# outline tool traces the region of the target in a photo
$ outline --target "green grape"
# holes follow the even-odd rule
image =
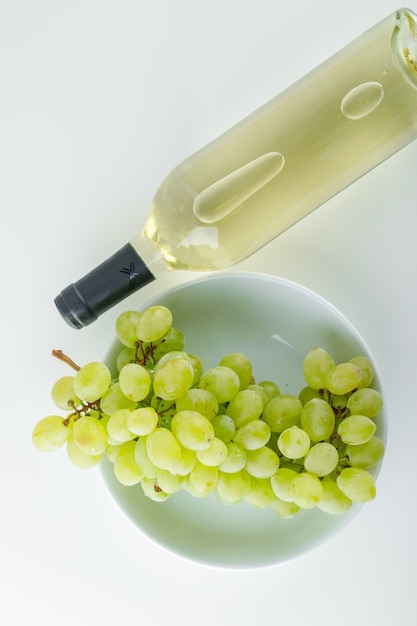
[[[220,502],[230,505],[239,503],[244,499],[250,487],[250,476],[243,470],[232,473],[225,473],[221,471],[219,472],[217,484],[215,490],[216,496]]]
[[[290,459],[298,459],[306,455],[310,447],[310,439],[308,434],[304,430],[297,426],[293,426],[288,428],[281,433],[278,439],[278,447],[281,453],[286,457]]]
[[[57,415],[51,415],[40,420],[35,426],[32,432],[32,442],[37,449],[47,452],[56,450],[62,446],[67,442],[70,432],[70,428],[66,426],[62,417]]]
[[[234,440],[238,445],[246,450],[255,450],[265,446],[270,437],[271,432],[267,423],[260,419],[257,419],[245,424],[236,430],[234,437]]]
[[[80,450],[92,456],[103,453],[106,449],[108,436],[106,429],[101,422],[93,417],[87,415],[81,417],[75,421],[73,429],[73,437]]]
[[[178,353],[178,355],[185,355],[184,357],[180,356],[166,359],[174,353],[169,353],[160,359],[154,371],[153,384],[154,391],[157,396],[165,400],[174,400],[184,395],[190,388],[193,382],[194,376],[194,370],[189,358],[185,353]]]
[[[178,462],[181,457],[181,447],[178,440],[172,432],[164,428],[156,428],[153,432],[148,435],[146,441],[146,447],[149,458],[153,464],[161,469],[171,470],[174,463]]]
[[[148,435],[157,427],[158,421],[158,414],[152,407],[146,406],[148,407],[141,407],[129,412],[127,419],[127,427],[129,431],[135,435],[140,436]]]
[[[326,378],[326,382],[325,386],[332,394],[343,395],[351,392],[358,387],[361,379],[361,368],[353,363],[346,362],[348,363],[340,363],[330,370]]]
[[[365,469],[357,467],[349,467],[342,470],[342,471],[337,478],[337,484],[340,490],[350,499],[355,502],[366,502],[375,498],[376,494],[376,488],[373,476]]]
[[[215,395],[219,403],[222,404],[231,401],[234,396],[238,393],[240,386],[240,381],[238,376],[234,370],[225,366],[217,366],[210,369],[202,375],[198,384],[199,388],[203,389],[207,389]]]
[[[100,402],[100,409],[106,414],[110,416],[117,411],[124,409],[130,409],[132,410],[137,407],[137,403],[134,401],[126,397],[123,393],[118,382],[114,382],[102,396]]]
[[[295,504],[296,503],[281,500],[280,498],[276,497],[272,502],[270,507],[276,515],[284,519],[289,519],[293,517],[300,511],[300,507]]]
[[[214,429],[210,421],[198,412],[190,410],[184,410],[175,414],[171,423],[171,429],[181,445],[192,450],[203,450],[209,446],[214,437]]]
[[[145,477],[136,462],[135,454],[136,446],[136,441],[128,441],[121,445],[115,457],[113,467],[114,473],[118,481],[125,486],[132,486],[137,484]]]
[[[314,443],[328,439],[333,432],[335,425],[335,418],[334,413],[330,405],[325,400],[318,398],[313,398],[304,405],[301,411],[300,418],[300,425]]]
[[[80,368],[76,373],[74,377],[74,391],[77,397],[86,402],[94,402],[101,398],[103,394],[107,391],[111,383],[111,374],[109,369],[104,363],[98,362],[91,362]]]
[[[262,399],[263,409],[267,405],[270,399],[265,389],[259,384],[251,383],[253,384],[249,384],[246,388],[247,390],[256,392],[261,398]]]
[[[382,395],[377,390],[370,388],[362,388],[351,394],[347,402],[347,407],[352,414],[357,414],[364,415],[370,418],[374,417],[381,411],[383,404]]]
[[[320,479],[316,476],[307,472],[301,472],[294,478],[291,484],[291,496],[294,503],[302,509],[310,509],[316,507],[320,501],[323,491],[322,485]]]
[[[343,419],[339,425],[337,431],[343,442],[347,444],[356,445],[363,444],[369,441],[374,435],[376,428],[376,424],[369,418],[365,416],[354,414],[356,415],[351,415]]]
[[[163,338],[170,330],[172,323],[172,315],[169,308],[159,305],[149,307],[143,311],[136,325],[136,334],[139,339],[144,342],[157,342]]]
[[[194,376],[192,384],[194,386],[198,384],[202,375],[204,370],[204,366],[202,360],[197,356],[193,354],[188,354],[188,356],[192,365],[194,372]]]
[[[220,465],[224,462],[226,458],[228,453],[228,449],[225,443],[220,439],[214,437],[208,447],[202,450],[196,450],[196,456],[197,460],[201,463],[208,466],[214,466],[218,467]]]
[[[240,381],[240,385],[239,389],[242,390],[246,388],[251,382],[253,378],[252,373],[252,363],[244,353],[238,352],[234,352],[236,353],[231,353],[223,357],[219,363],[220,366],[225,366],[230,368],[235,371],[238,376]]]
[[[357,386],[359,389],[362,388],[369,387],[373,380],[375,374],[374,369],[372,362],[368,357],[364,356],[357,356],[352,358],[348,361],[358,366],[361,370],[361,378]]]
[[[116,321],[115,328],[116,336],[123,345],[129,348],[134,348],[138,341],[136,330],[137,325],[142,314],[134,310],[128,310],[119,315]]]
[[[339,455],[337,449],[331,444],[327,442],[320,442],[312,446],[308,452],[304,460],[304,468],[310,473],[320,477],[330,474],[336,467],[339,461]]]
[[[109,418],[107,422],[107,432],[110,438],[115,442],[123,443],[133,439],[137,436],[129,429],[129,418],[133,409],[121,409],[114,412]]]
[[[131,400],[139,402],[146,398],[151,388],[151,378],[147,370],[141,365],[137,363],[128,363],[119,371],[119,382],[122,393]]]
[[[227,406],[226,414],[231,417],[234,421],[236,428],[240,427],[259,418],[261,416],[264,406],[262,397],[257,391],[246,389],[237,392]]]
[[[180,446],[181,450],[181,455],[178,460],[173,462],[170,470],[173,474],[184,477],[191,472],[197,461],[196,452],[187,448]]]
[[[280,390],[278,386],[275,382],[266,380],[267,381],[260,381],[259,385],[265,392],[270,400],[281,393]]]
[[[303,365],[303,373],[308,386],[314,390],[318,390],[326,388],[327,386],[326,380],[329,372],[336,366],[333,358],[325,349],[318,347],[314,347],[309,351],[304,360]]]
[[[135,443],[135,461],[139,469],[143,476],[149,479],[155,479],[162,470],[154,464],[150,459],[147,450],[147,437],[143,436],[138,439]]]
[[[226,444],[230,442],[233,439],[236,428],[233,419],[229,416],[225,414],[218,414],[211,420],[214,430],[215,436],[220,439]]]
[[[192,388],[187,391],[188,392],[176,400],[176,407],[177,411],[188,410],[193,410],[199,412],[211,421],[218,414],[218,402],[216,396],[209,391],[204,389]]]
[[[192,494],[197,497],[207,497],[214,489],[217,483],[219,473],[217,467],[213,466],[207,466],[201,463],[197,459],[197,461],[187,478],[187,485]]]
[[[349,460],[350,465],[357,467],[365,468],[373,466],[381,460],[384,454],[385,448],[384,442],[378,436],[373,436],[368,442],[357,445],[352,445],[348,444],[345,449],[345,452]]]
[[[122,368],[126,365],[135,361],[136,354],[136,350],[131,348],[125,347],[118,354],[116,358],[116,367],[118,372],[120,372]]]
[[[248,503],[255,508],[262,509],[268,508],[272,503],[275,498],[275,495],[272,489],[270,480],[265,478],[259,478],[251,477],[248,490],[246,493],[245,498]]]
[[[228,450],[226,459],[218,468],[224,473],[233,473],[241,471],[245,467],[247,459],[247,454],[242,448],[232,441],[226,444]]]
[[[308,386],[305,386],[299,393],[298,397],[303,407],[308,402],[313,399],[322,399],[318,390],[315,390]]]
[[[153,478],[144,477],[140,482],[144,495],[150,499],[156,502],[162,502],[166,501],[171,494],[165,492],[160,489],[156,480]]]
[[[184,347],[185,343],[184,336],[182,332],[178,329],[172,326],[171,327],[168,332],[160,341],[156,346],[153,352],[153,357],[155,362],[159,361],[161,357],[168,353],[172,351],[182,351]]]
[[[289,468],[281,467],[271,476],[271,486],[276,497],[286,502],[292,502],[291,488],[292,480],[299,474],[294,470]]]
[[[246,450],[246,461],[244,468],[249,475],[255,478],[269,478],[277,471],[280,461],[277,452],[266,446],[253,450]]]
[[[181,489],[184,478],[183,476],[173,474],[167,470],[162,470],[157,477],[156,483],[163,492],[171,494],[176,492]]]
[[[300,418],[302,406],[301,402],[297,397],[290,395],[277,395],[271,399],[263,411],[262,418],[269,426],[272,432],[280,433],[286,429],[297,424]]]
[[[74,376],[66,375],[57,380],[53,385],[51,392],[52,400],[57,407],[63,410],[71,410],[74,406],[77,407],[82,403],[76,395],[74,391]]]
[[[336,515],[343,514],[351,508],[352,504],[352,500],[345,495],[339,488],[335,480],[326,475],[321,482],[323,493],[321,498],[318,504],[318,508],[324,512],[329,514]]]
[[[73,464],[77,467],[81,469],[88,469],[92,468],[98,464],[102,457],[102,454],[94,455],[87,454],[81,450],[75,441],[73,436],[71,433],[68,437],[66,445],[66,449],[68,457]]]
[[[112,443],[108,443],[106,447],[105,452],[106,456],[111,463],[114,463],[116,457],[121,445],[123,444],[117,443],[119,444]]]
[[[345,409],[347,404],[348,399],[346,395],[342,395],[332,394],[330,397],[330,403],[333,408],[337,411],[341,411]]]

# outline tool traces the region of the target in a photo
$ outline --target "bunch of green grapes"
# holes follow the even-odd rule
[[[75,368],[75,374],[61,377],[52,387],[52,400],[65,414],[45,417],[36,424],[32,436],[35,446],[44,451],[52,451],[65,445],[69,459],[80,468],[92,468],[105,456],[112,463],[116,478],[125,486],[140,485],[145,495],[160,503],[182,488],[195,497],[204,498],[213,493],[222,503],[230,505],[245,501],[259,509],[271,508],[279,517],[291,518],[302,509],[318,508],[329,514],[343,514],[353,503],[371,501],[376,495],[375,481],[368,469],[381,461],[385,445],[376,433],[375,418],[382,409],[382,395],[371,386],[375,370],[368,356],[355,356],[348,362],[336,364],[332,356],[322,348],[312,348],[305,357],[303,367],[306,385],[297,396],[281,393],[278,384],[272,381],[255,382],[251,361],[244,353],[226,354],[215,367],[205,370],[200,356],[186,353],[183,333],[174,327],[171,311],[163,306],[151,306],[142,312],[126,311],[118,317],[115,330],[121,346],[116,359],[117,376],[113,376],[105,363],[91,362],[80,368],[62,353],[54,353]]]

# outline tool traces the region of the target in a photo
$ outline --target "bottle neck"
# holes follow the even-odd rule
[[[113,255],[81,279],[65,288],[55,299],[55,303],[62,316],[71,327],[79,329],[92,323],[103,313],[136,291],[155,279],[155,276],[132,244],[128,243]]]

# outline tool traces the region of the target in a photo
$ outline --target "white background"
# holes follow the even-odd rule
[[[365,338],[380,367],[389,413],[389,440],[375,501],[366,505],[343,533],[300,559],[272,569],[241,572],[218,571],[182,561],[148,542],[128,523],[109,498],[99,470],[83,471],[71,466],[64,453],[43,454],[32,448],[31,431],[37,420],[53,411],[49,388],[64,370],[50,355],[51,348],[61,348],[79,362],[101,359],[112,337],[115,316],[127,306],[141,306],[154,292],[196,277],[185,272],[169,273],[80,332],[68,328],[56,311],[52,299],[66,285],[84,274],[141,230],[155,189],[173,166],[266,101],[400,6],[389,0],[319,0],[282,3],[278,0],[151,0],[1,0],[0,5],[0,182],[1,232],[0,577],[0,620],[5,626],[134,623],[187,625],[275,623],[288,624],[399,624],[409,626],[417,624],[415,576],[416,548],[416,321],[417,143],[410,145],[236,268],[267,272],[307,285],[339,307]]]

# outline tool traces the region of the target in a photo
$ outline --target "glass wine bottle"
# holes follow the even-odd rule
[[[54,300],[64,319],[75,328],[86,326],[118,302],[165,272],[177,269],[200,271],[220,270],[245,259],[341,190],[417,137],[417,15],[404,7],[384,19],[290,87],[176,167],[164,180],[155,195],[146,222],[139,234],[112,256],[81,279],[65,288]]]

